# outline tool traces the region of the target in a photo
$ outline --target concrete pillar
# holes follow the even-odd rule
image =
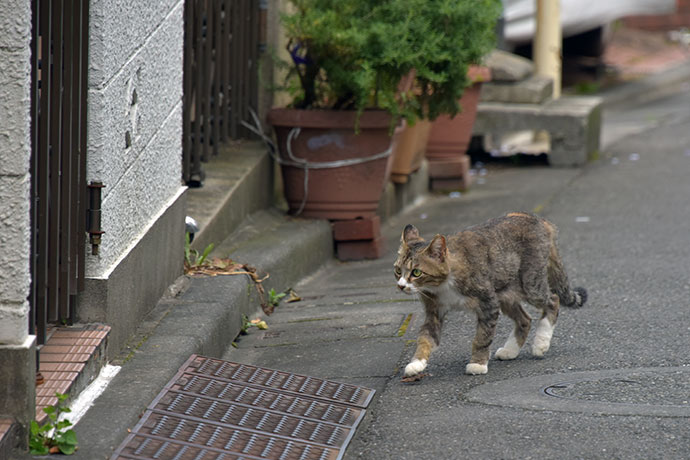
[[[552,78],[554,83],[553,90],[553,98],[560,98],[561,90],[562,58],[562,35],[560,17],[560,0],[536,0],[536,31],[533,46],[533,52],[536,74]]]
[[[29,316],[28,296],[30,287],[29,255],[30,251],[30,102],[30,66],[31,0],[3,0],[0,4],[0,88],[0,234],[2,238],[2,249],[0,253],[0,417],[11,417],[19,422],[22,443],[26,446],[28,426],[35,415],[35,337],[28,334]]]

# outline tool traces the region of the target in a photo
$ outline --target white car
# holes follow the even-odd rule
[[[563,38],[581,36],[587,44],[582,48],[589,48],[589,55],[597,55],[602,52],[608,26],[616,20],[631,15],[656,15],[674,13],[676,4],[676,0],[561,0],[561,21]],[[529,44],[534,36],[535,22],[536,0],[503,0],[503,18],[504,22],[503,37],[506,47],[510,49]]]

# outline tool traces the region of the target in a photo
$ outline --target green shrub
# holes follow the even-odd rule
[[[411,121],[418,117],[436,118],[441,113],[456,114],[460,109],[458,101],[469,82],[467,76],[468,65],[479,63],[482,57],[491,50],[495,41],[495,24],[500,10],[501,0],[290,0],[294,7],[290,12],[282,15],[292,62],[285,88],[292,94],[294,108],[319,108],[360,111],[370,108],[384,109],[397,118],[402,116]],[[416,87],[422,90],[399,91],[399,83],[413,68],[416,72]]]

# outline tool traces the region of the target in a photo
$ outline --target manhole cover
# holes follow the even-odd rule
[[[544,389],[546,394],[557,397],[590,401],[598,401],[627,404],[666,405],[687,405],[690,401],[690,379],[687,373],[677,371],[672,373],[642,372],[632,372],[624,376],[557,384],[549,386]]]
[[[658,368],[623,369],[603,371],[579,372],[570,374],[544,375],[484,384],[472,389],[467,395],[468,400],[487,404],[541,410],[549,410],[598,414],[655,416],[664,417],[690,417],[690,367],[664,367]]]
[[[296,374],[192,355],[146,410],[140,421],[113,455],[114,459],[340,459],[374,394],[375,390]]]

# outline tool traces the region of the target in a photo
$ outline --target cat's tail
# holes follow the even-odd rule
[[[557,294],[562,305],[567,307],[576,308],[582,307],[586,302],[588,297],[586,289],[582,287],[576,287],[571,289],[557,246],[556,241],[557,231],[555,227],[547,221],[543,221],[550,238],[551,244],[547,269],[548,281],[551,291]]]

